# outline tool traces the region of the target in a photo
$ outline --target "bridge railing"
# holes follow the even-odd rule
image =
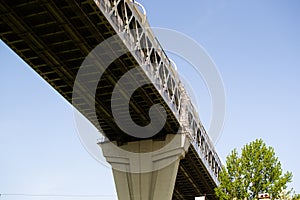
[[[218,183],[218,174],[221,169],[222,164],[214,149],[214,147],[209,138],[189,97],[181,81],[173,63],[170,60],[152,31],[146,18],[146,12],[142,5],[132,0],[93,0],[95,2],[111,24],[117,33],[121,33],[120,36],[127,47],[143,69],[145,73],[159,92],[181,125],[185,133],[189,135],[190,140],[210,174],[217,185]]]
[[[219,184],[218,175],[221,169],[222,164],[207,133],[199,118],[199,117],[189,97],[186,92],[182,92],[185,97],[183,98],[184,104],[183,108],[185,113],[182,117],[182,121],[185,132],[189,133],[192,142],[191,142],[194,148],[197,152],[203,163],[210,174],[216,184]]]

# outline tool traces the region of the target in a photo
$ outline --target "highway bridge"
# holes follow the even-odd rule
[[[147,184],[142,185],[143,181],[136,183],[133,173],[127,172],[122,174],[113,169],[115,181],[119,199],[170,199],[187,200],[207,194],[206,199],[218,199],[214,194],[214,189],[218,184],[218,175],[222,165],[214,148],[183,85],[175,68],[152,31],[147,21],[145,10],[138,2],[128,0],[7,0],[1,0],[0,5],[0,32],[1,39],[12,49],[34,70],[54,88],[102,132],[108,140],[120,147],[126,149],[128,145],[139,142],[145,144],[149,141],[157,142],[166,141],[176,135],[183,135],[184,141],[188,143],[180,154],[177,164],[173,166],[170,182],[159,184],[167,179],[163,171],[150,176],[136,175],[141,179],[145,180]],[[149,118],[148,111],[155,104],[163,105],[166,115],[166,122],[158,133],[148,138],[131,135],[118,126],[112,111],[112,94],[118,82],[128,71],[132,71],[131,78],[127,80],[127,88],[133,87],[134,83],[143,80],[146,84],[134,91],[130,99],[129,106],[130,116],[135,123],[142,127],[155,120]],[[85,70],[80,74],[88,81],[78,83],[78,95],[74,93],[78,73],[85,59],[93,49],[111,37],[110,42],[105,44],[105,51],[98,51],[97,58],[93,66],[85,65]],[[112,54],[117,58],[106,67],[106,61]],[[101,78],[95,76],[94,69],[103,70]],[[131,119],[123,117],[124,125],[129,124]],[[88,83],[96,85],[94,92],[88,87]],[[116,112],[124,113],[124,107],[120,106]],[[106,155],[108,162],[114,165],[110,155]]]

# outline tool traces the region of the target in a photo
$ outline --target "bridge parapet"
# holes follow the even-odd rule
[[[142,5],[132,0],[94,0],[94,1],[112,25],[114,29],[119,35],[124,42],[124,43],[135,58],[146,74],[170,108],[180,124],[182,129],[189,137],[191,143],[216,184],[218,184],[218,175],[222,165],[220,160],[209,137],[204,128],[200,120],[196,110],[183,85],[175,68],[174,63],[172,63],[152,31],[146,18],[146,12]]]
[[[221,169],[222,164],[214,148],[214,146],[209,137],[204,127],[201,122],[198,114],[193,104],[186,91],[182,92],[183,96],[183,103],[182,110],[183,110],[180,121],[182,125],[184,131],[189,135],[191,143],[198,154],[203,163],[211,176],[214,180],[217,185],[219,184],[218,175]],[[183,90],[185,89],[181,88]]]

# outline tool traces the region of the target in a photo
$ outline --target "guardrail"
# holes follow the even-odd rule
[[[176,65],[170,60],[152,31],[147,21],[145,8],[137,2],[132,0],[94,0],[94,1],[112,25],[116,32],[121,34],[122,39],[127,47],[143,69],[145,73],[152,82],[170,108],[182,127],[183,132],[189,136],[191,143],[198,153],[200,157],[216,184],[218,184],[218,175],[222,165],[213,145],[200,120],[195,108],[188,95],[182,83],[176,70]]]

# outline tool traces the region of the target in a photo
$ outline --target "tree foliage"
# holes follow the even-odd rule
[[[271,195],[272,199],[278,198],[281,191],[287,187],[287,183],[291,181],[292,175],[289,171],[283,174],[281,164],[276,156],[273,147],[267,147],[265,143],[260,139],[258,139],[246,145],[243,148],[240,156],[235,148],[228,157],[227,155],[226,163],[219,175],[220,185],[215,190],[217,196],[222,200],[232,200],[233,198],[242,199],[246,198],[248,199],[252,199],[256,198],[259,192],[267,192]]]
[[[300,194],[294,194],[292,198],[292,200],[300,200]]]

